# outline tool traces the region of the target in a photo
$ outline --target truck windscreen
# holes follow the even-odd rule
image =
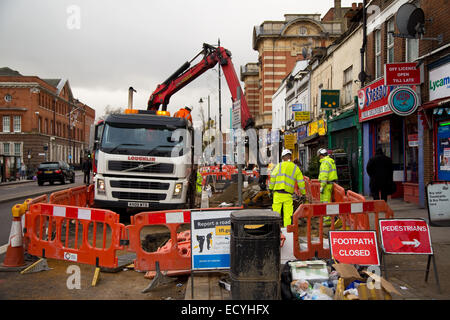
[[[174,134],[175,130],[170,130],[166,128],[160,128],[139,127],[138,124],[132,127],[128,126],[117,126],[112,124],[106,123],[103,133],[100,149],[104,152],[114,154],[140,155],[166,157],[173,157],[182,156],[185,144],[183,135]]]

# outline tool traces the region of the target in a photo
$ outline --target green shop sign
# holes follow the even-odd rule
[[[320,92],[320,108],[325,109],[334,109],[339,107],[340,97],[340,91],[338,90],[333,90],[321,89]]]

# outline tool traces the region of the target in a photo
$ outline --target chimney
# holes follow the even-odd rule
[[[334,3],[335,12],[334,16],[334,20],[340,20],[342,17],[341,0],[335,0]]]

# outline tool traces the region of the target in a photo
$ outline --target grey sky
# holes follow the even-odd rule
[[[95,109],[98,116],[102,115],[106,104],[115,107],[126,107],[128,86],[133,86],[137,91],[134,100],[135,107],[145,109],[149,95],[154,89],[185,62],[192,59],[201,49],[203,43],[216,44],[219,37],[222,46],[231,51],[234,65],[238,76],[240,66],[257,60],[257,52],[252,49],[252,28],[266,20],[284,20],[284,13],[320,13],[324,15],[334,4],[333,0],[306,1],[302,0],[229,0],[225,1],[185,0],[156,1],[152,0],[59,0],[0,0],[0,67],[9,67],[25,75],[36,75],[42,78],[68,78],[75,96]],[[172,113],[184,105],[193,105],[194,120],[199,119],[199,98],[211,95],[211,118],[218,114],[218,85],[217,72],[210,70],[172,97],[168,109]],[[231,100],[226,81],[222,77],[222,119],[224,128],[228,127]],[[73,4],[80,9],[80,29],[69,29],[66,24],[74,12],[68,10]],[[343,0],[341,6],[351,6],[352,1]]]

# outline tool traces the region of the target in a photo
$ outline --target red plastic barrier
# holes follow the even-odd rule
[[[119,215],[109,210],[94,209],[52,204],[38,203],[31,205],[27,220],[29,224],[26,230],[26,236],[29,240],[28,253],[38,256],[87,264],[111,268],[115,268],[119,265],[116,255],[117,250],[125,249],[121,244],[121,238],[124,233],[124,225],[119,223]],[[98,229],[103,229],[102,238],[97,239]]]
[[[293,224],[287,227],[287,231],[293,233],[294,245],[294,255],[297,259],[304,260],[311,259],[315,257],[326,259],[330,258],[330,252],[327,239],[324,243],[323,216],[329,216],[332,218],[330,230],[334,230],[334,223],[337,216],[341,219],[343,226],[343,230],[347,230],[347,226],[354,230],[376,230],[379,238],[379,229],[378,222],[380,213],[384,213],[384,218],[393,218],[394,214],[388,205],[382,200],[375,201],[357,202],[348,202],[324,204],[302,204],[295,212],[293,218]],[[367,215],[367,222],[373,221],[374,225],[366,224],[368,225],[349,225],[349,222],[360,221],[357,219],[348,219],[353,215]],[[301,239],[299,232],[299,219],[304,218],[307,220],[306,232],[306,239]],[[319,220],[318,238],[313,239],[312,234],[312,219],[315,218]],[[369,214],[373,214],[373,220],[369,219]]]
[[[70,189],[66,189],[64,190],[58,191],[51,194],[50,197],[49,202],[53,204],[66,205],[70,205],[71,201],[71,191]]]
[[[183,224],[190,223],[190,210],[171,210],[173,211],[143,212],[131,217],[131,224],[126,227],[129,235],[129,251],[136,252],[136,258],[134,262],[135,270],[140,271],[156,271],[155,262],[158,261],[160,266],[160,271],[189,270],[191,266],[190,245],[190,240],[188,246],[185,244],[180,244],[177,239],[178,238],[177,231],[178,227]],[[149,225],[166,225],[170,232],[170,244],[158,252],[148,252],[142,249],[140,236],[142,228]]]
[[[87,206],[87,187],[85,186],[78,186],[80,187],[71,188],[70,191],[70,205],[73,206],[83,207]]]
[[[348,201],[348,199],[345,193],[345,189],[341,186],[339,184],[333,183],[332,196],[333,202],[343,202]]]

